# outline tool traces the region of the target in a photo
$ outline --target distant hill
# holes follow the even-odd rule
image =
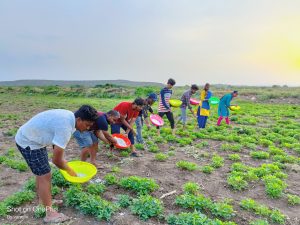
[[[143,82],[124,80],[72,80],[69,81],[65,80],[17,80],[15,81],[0,81],[0,86],[56,86],[54,85],[63,86],[68,86],[79,85],[88,87],[92,87],[96,85],[115,84],[113,85],[130,86],[134,87],[141,86],[163,86],[163,84],[162,83],[152,82]]]

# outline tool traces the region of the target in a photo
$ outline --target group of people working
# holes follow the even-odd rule
[[[90,155],[90,160],[96,167],[96,155],[98,148],[98,141],[99,139],[113,147],[117,141],[111,134],[120,133],[121,127],[131,143],[131,156],[139,156],[134,146],[136,137],[137,142],[143,143],[142,133],[142,129],[144,122],[150,129],[150,123],[148,117],[149,112],[153,113],[152,105],[159,99],[158,105],[158,115],[162,117],[166,116],[170,124],[173,136],[175,133],[175,124],[173,114],[171,110],[170,99],[172,95],[172,89],[176,82],[170,77],[165,87],[159,92],[159,97],[154,93],[149,94],[146,99],[137,98],[132,102],[121,102],[108,112],[99,112],[91,106],[87,105],[82,105],[75,113],[71,111],[63,109],[54,109],[42,112],[36,115],[18,129],[15,139],[17,147],[26,161],[31,170],[36,177],[36,189],[40,202],[46,207],[46,213],[45,222],[62,222],[70,219],[65,215],[52,208],[51,187],[51,169],[49,162],[46,146],[52,146],[53,150],[52,162],[60,169],[67,171],[72,176],[77,176],[74,170],[69,166],[64,158],[64,150],[73,135],[81,149],[81,160],[85,162]],[[196,93],[199,89],[197,85],[192,85],[190,90],[186,91],[182,96],[181,114],[179,119],[185,126],[187,117],[186,112],[187,107],[195,117],[197,116],[198,124],[200,128],[205,128],[206,122],[209,115],[210,106],[208,101],[212,94],[209,90],[209,84],[206,84],[200,94],[200,102],[196,116],[192,109],[190,101],[191,96]],[[229,123],[229,115],[228,108],[233,97],[238,96],[236,91],[222,97],[219,104],[219,115],[218,124],[219,126],[224,116],[228,125]],[[160,127],[157,125],[157,131],[160,135]],[[134,124],[136,124],[136,132],[134,129]],[[109,125],[112,129],[109,133]]]

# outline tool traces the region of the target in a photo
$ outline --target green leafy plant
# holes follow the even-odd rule
[[[104,176],[105,184],[110,185],[116,184],[118,183],[118,179],[114,174],[110,173],[109,173]]]
[[[190,162],[182,160],[178,162],[177,161],[176,166],[184,170],[186,170],[193,171],[198,169],[198,168],[197,164]]]
[[[224,201],[225,202],[217,202],[210,205],[210,209],[213,215],[214,215],[221,218],[228,219],[232,218],[234,215],[234,211],[232,205],[231,206],[228,202]]]
[[[291,205],[299,205],[300,203],[300,197],[296,195],[288,194],[287,193],[288,203]]]
[[[116,173],[120,173],[121,171],[121,169],[119,167],[115,166],[114,165],[111,169],[111,172]]]
[[[193,194],[189,194],[185,193],[187,194],[180,195],[176,197],[175,203],[180,206],[184,208],[189,208],[195,210],[202,210],[209,209],[212,202],[210,199],[200,194],[195,195]]]
[[[158,161],[166,161],[167,160],[169,156],[163,153],[158,153],[155,155],[155,159]]]
[[[228,157],[230,160],[235,161],[240,161],[241,159],[240,160],[240,155],[238,154],[229,154]]]
[[[123,150],[122,152],[121,150],[120,156],[123,157],[127,157],[131,154],[127,151]]]
[[[159,186],[153,179],[140,177],[136,176],[132,176],[128,177],[124,177],[120,179],[119,185],[124,188],[127,189],[133,190],[140,194],[147,194],[159,188]]]
[[[277,198],[281,197],[282,194],[284,189],[287,187],[287,184],[283,181],[276,177],[271,175],[266,175],[268,176],[263,177],[263,179],[265,183],[265,188],[267,195],[271,197],[272,198]]]
[[[133,213],[138,215],[142,220],[146,220],[152,217],[160,216],[163,212],[163,206],[162,202],[158,199],[155,198],[150,195],[140,195],[137,199],[133,199],[132,206],[131,204],[130,208]]]
[[[119,207],[126,208],[130,205],[131,205],[132,201],[132,198],[130,196],[123,194],[121,195],[117,195],[117,203],[121,206]]]
[[[91,194],[96,195],[102,194],[105,190],[106,188],[104,184],[98,183],[93,183],[89,184],[86,188],[87,192]]]
[[[196,195],[200,189],[199,185],[196,183],[192,182],[188,182],[183,185],[183,189],[185,193],[190,194]]]
[[[248,186],[248,182],[245,180],[244,180],[243,176],[235,175],[230,175],[227,179],[227,183],[235,190],[236,190],[240,191],[244,189]]]
[[[219,168],[223,166],[224,164],[224,159],[220,156],[216,154],[214,155],[213,155],[211,164],[210,165],[215,168]]]
[[[250,154],[251,157],[255,159],[267,159],[269,158],[269,154],[268,152],[260,151],[251,151]]]
[[[211,174],[214,170],[214,167],[213,167],[209,165],[206,165],[201,167],[201,171],[207,174]]]
[[[272,210],[270,209],[266,206],[258,203],[254,200],[249,198],[245,199],[243,199],[240,203],[241,208],[249,211],[253,211],[256,214],[261,216],[266,217],[272,222],[282,224],[286,223],[285,222],[285,215],[280,212],[279,210],[275,209]]]

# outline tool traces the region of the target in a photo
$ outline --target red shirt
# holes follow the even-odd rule
[[[123,116],[125,116],[126,121],[130,121],[129,122],[134,118],[137,118],[139,114],[139,111],[135,110],[132,109],[132,104],[134,103],[128,102],[121,102],[113,109],[117,111]],[[122,123],[120,118],[117,122],[118,123]]]

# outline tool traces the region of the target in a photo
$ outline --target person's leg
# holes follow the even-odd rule
[[[220,126],[221,122],[223,118],[221,115],[218,119],[217,124],[217,126]]]
[[[207,121],[208,117],[206,115],[204,118],[203,124],[203,128],[207,127],[206,126]]]
[[[138,116],[135,122],[136,123],[137,133],[136,138],[138,143],[143,143],[142,132],[142,120],[140,116]]]
[[[17,146],[18,148],[32,172],[36,176],[36,180],[37,194],[41,203],[43,204],[46,210],[46,216],[43,221],[48,221],[50,222],[55,221],[62,222],[68,220],[69,218],[63,214],[58,212],[52,208],[51,184],[51,168],[49,164],[48,154],[46,148],[36,149],[37,150],[32,150],[28,147],[24,149],[18,145]]]
[[[183,123],[183,127],[185,130],[187,117],[186,112],[186,108],[181,108],[181,118]]]
[[[159,112],[158,114],[162,119],[165,114],[165,112]],[[160,126],[156,126],[157,130],[157,135],[160,136]]]
[[[92,164],[96,164],[96,155],[98,148],[98,138],[90,131],[85,131],[83,132],[82,133],[82,141],[81,145],[82,149],[81,154],[81,159],[82,161],[86,161],[88,157],[88,155],[90,156],[90,160]]]
[[[225,120],[227,125],[231,124],[230,123],[229,117],[226,117]]]
[[[131,144],[130,149],[131,147],[131,153],[134,153],[136,157],[137,155],[136,149],[134,145],[135,143],[134,139],[134,135],[132,131],[131,130],[128,134],[128,139],[130,140]],[[121,126],[124,131],[126,131],[127,127],[124,125]]]
[[[166,115],[168,120],[169,120],[172,131],[172,134],[175,135],[175,128],[174,130],[175,126],[173,114],[172,112],[167,112]]]
[[[199,124],[199,128],[205,128],[203,127],[204,121],[204,116],[199,116],[198,121]]]
[[[81,161],[86,161],[88,157],[89,153],[90,154],[93,143],[93,141],[91,137],[91,135],[89,131],[85,131],[81,132],[78,130],[76,131],[75,131],[73,135],[76,141],[81,149],[81,151],[80,155]]]
[[[200,115],[200,106],[198,106],[197,111],[197,117],[198,127],[201,128],[200,124],[201,120]]]

